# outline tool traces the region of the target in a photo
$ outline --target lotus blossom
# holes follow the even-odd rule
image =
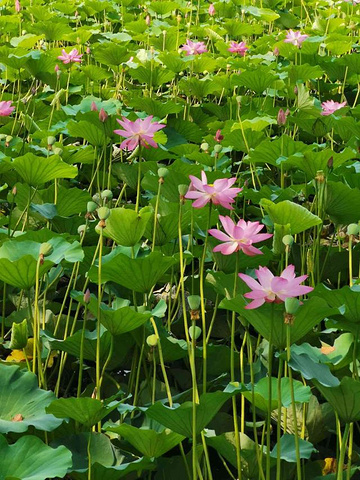
[[[192,204],[194,208],[203,208],[208,202],[212,202],[215,205],[220,205],[230,210],[234,208],[230,205],[235,202],[235,198],[242,188],[231,188],[237,178],[225,179],[227,178],[215,180],[214,184],[208,184],[206,175],[203,170],[201,173],[201,180],[191,175],[189,176],[191,183],[188,191],[184,197],[188,199],[196,199]]]
[[[209,7],[208,12],[210,16],[214,16],[216,12],[215,8],[213,3],[211,3]]]
[[[11,106],[12,101],[0,101],[0,116],[8,116],[12,113],[15,108],[14,106]]]
[[[19,0],[15,0],[15,10],[18,14],[21,10],[21,5]]]
[[[224,139],[224,137],[221,132],[221,129],[218,129],[216,132],[215,137],[214,135],[214,140],[219,143]]]
[[[205,43],[201,41],[196,42],[190,41],[192,40],[187,39],[185,44],[180,49],[186,52],[186,56],[192,55],[196,55],[208,52]]]
[[[245,42],[239,42],[231,41],[230,44],[230,48],[229,46],[228,51],[232,53],[236,53],[240,55],[241,56],[245,56],[246,53],[249,48],[246,44]]]
[[[284,41],[284,43],[290,43],[299,48],[300,48],[302,43],[310,36],[306,34],[300,34],[302,33],[298,31],[294,32],[291,28],[288,32]]]
[[[216,246],[213,250],[215,252],[220,252],[224,255],[229,255],[237,251],[242,250],[246,255],[253,256],[258,254],[262,254],[261,250],[253,246],[253,243],[257,243],[272,237],[272,234],[262,233],[257,233],[262,230],[264,226],[258,222],[247,222],[242,219],[235,224],[229,216],[221,216],[220,214],[219,218],[223,226],[226,233],[224,233],[216,229],[210,229],[209,232],[212,236],[225,243]]]
[[[267,267],[259,267],[259,270],[255,270],[258,281],[248,275],[240,273],[239,276],[253,291],[244,294],[244,298],[247,298],[254,300],[247,305],[246,304],[245,309],[254,309],[264,304],[265,302],[270,303],[274,302],[279,303],[284,302],[287,298],[291,298],[306,294],[312,291],[314,289],[308,286],[300,285],[307,277],[307,275],[303,275],[298,277],[295,276],[295,269],[294,265],[290,265],[286,268],[285,268],[279,277],[273,275]]]
[[[345,101],[341,103],[337,102],[332,101],[334,100],[329,100],[325,102],[324,101],[321,105],[322,109],[321,115],[326,116],[333,114],[336,111],[346,106],[347,102]]]
[[[79,54],[78,50],[74,48],[68,54],[63,48],[61,54],[63,55],[58,56],[57,58],[63,62],[63,64],[76,63],[81,63],[81,58],[84,54]]]
[[[144,119],[139,118],[134,121],[129,121],[126,117],[122,117],[122,120],[117,119],[117,121],[123,128],[123,130],[116,130],[113,132],[127,139],[120,144],[120,149],[127,149],[130,151],[135,149],[139,145],[148,148],[151,146],[157,149],[157,143],[153,139],[155,133],[166,126],[156,122],[152,122],[153,116],[151,115]]]

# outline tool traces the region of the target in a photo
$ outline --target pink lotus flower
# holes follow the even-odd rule
[[[8,116],[12,113],[15,108],[14,106],[11,106],[12,101],[0,101],[0,116]]]
[[[216,246],[213,250],[215,252],[220,252],[224,255],[229,255],[237,251],[242,250],[246,255],[253,256],[263,253],[260,250],[251,244],[260,242],[272,237],[272,234],[262,233],[264,234],[257,233],[262,230],[264,226],[258,222],[247,222],[242,219],[235,224],[229,216],[221,216],[220,214],[219,218],[226,232],[226,234],[216,229],[210,229],[209,232],[212,236],[225,243]]]
[[[155,148],[159,147],[153,139],[155,133],[166,126],[156,122],[152,122],[153,116],[151,115],[144,119],[139,118],[133,122],[124,117],[121,120],[117,119],[117,121],[123,128],[123,130],[116,130],[113,132],[127,139],[121,143],[120,148],[123,149],[127,148],[130,151],[135,149],[139,145],[149,148],[150,145]]]
[[[68,54],[63,48],[61,54],[63,55],[58,56],[57,58],[63,62],[63,64],[76,63],[81,63],[81,58],[84,54],[79,54],[78,50],[74,48]]]
[[[218,129],[216,132],[215,137],[214,135],[214,140],[219,143],[224,139],[224,137],[221,132],[221,129]]]
[[[15,0],[15,10],[18,14],[21,10],[21,5],[19,0]]]
[[[294,32],[294,31],[290,29],[285,38],[284,43],[290,43],[299,48],[300,48],[302,43],[310,36],[306,34],[300,34],[302,33],[298,31]]]
[[[252,309],[257,308],[265,303],[273,303],[271,302],[279,303],[284,302],[287,298],[291,298],[306,294],[312,291],[314,289],[308,286],[300,285],[307,277],[307,275],[303,275],[296,278],[294,265],[289,265],[281,274],[279,277],[273,275],[267,267],[259,267],[259,270],[255,270],[258,281],[257,281],[248,275],[240,273],[239,276],[253,291],[244,294],[244,298],[247,298],[254,300],[247,305],[246,304],[245,309]]]
[[[215,8],[213,3],[211,3],[209,7],[208,12],[210,16],[214,16],[216,12]]]
[[[321,105],[322,109],[321,115],[326,116],[333,114],[336,111],[346,106],[347,102],[345,101],[341,103],[337,102],[332,101],[334,100],[329,100],[325,102],[324,101]]]
[[[230,42],[230,48],[228,48],[228,51],[232,53],[236,53],[240,55],[241,56],[245,56],[246,53],[249,48],[250,47],[247,47],[245,42],[237,42],[234,41]]]
[[[192,55],[196,55],[204,53],[208,52],[207,51],[206,45],[202,41],[194,42],[188,39],[185,44],[180,49],[186,52],[186,56]]]
[[[234,210],[230,203],[234,203],[235,198],[242,188],[231,188],[237,178],[225,179],[227,178],[215,180],[214,184],[208,184],[204,170],[201,174],[201,180],[191,175],[189,176],[191,183],[188,191],[184,197],[188,199],[196,199],[193,203],[193,208],[202,208],[210,201],[215,205],[220,205],[230,210]]]

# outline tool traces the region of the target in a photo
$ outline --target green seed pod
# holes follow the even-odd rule
[[[78,227],[77,231],[80,236],[84,234],[88,229],[89,228],[85,225],[87,224],[83,224]]]
[[[289,235],[285,235],[282,239],[283,244],[287,246],[292,246],[294,242],[294,237],[292,235],[288,234]]]
[[[189,334],[191,339],[197,340],[200,336],[202,332],[201,328],[197,326],[193,326],[193,325],[189,327]]]
[[[101,198],[107,201],[111,201],[113,197],[113,192],[112,194],[111,190],[107,189],[105,190],[101,193]]]
[[[182,184],[178,185],[178,191],[181,196],[184,196],[187,192],[189,188],[188,185],[187,185]]]
[[[12,325],[11,336],[10,346],[9,344],[10,349],[22,349],[26,347],[28,340],[28,329],[27,320],[25,319],[20,323],[15,323],[15,321]]]
[[[52,254],[53,250],[53,247],[50,243],[46,242],[45,242],[40,245],[40,249],[39,254],[44,256],[45,257],[46,257]]]
[[[349,224],[347,228],[347,235],[357,235],[359,232],[359,225],[354,223],[350,224]]]
[[[296,298],[286,298],[285,303],[285,307],[286,313],[290,314],[291,315],[295,315],[298,310],[300,306],[300,301]]]
[[[219,144],[216,144],[214,147],[214,152],[218,154],[219,153],[221,152],[223,147]]]
[[[87,211],[88,213],[92,213],[98,208],[98,204],[92,201],[88,201],[90,202],[87,202]]]
[[[48,137],[47,138],[47,144],[51,146],[56,142],[56,138],[54,136],[50,136]]]
[[[191,310],[198,310],[200,306],[201,298],[200,296],[196,295],[190,295],[192,296],[188,296],[188,302]]]
[[[105,219],[109,218],[111,212],[109,208],[107,207],[100,207],[99,209],[98,207],[97,213],[100,220],[107,220]]]
[[[7,143],[10,143],[13,138],[13,136],[9,135],[7,135],[5,139],[6,144]]]
[[[61,156],[62,152],[63,154],[63,149],[59,148],[60,147],[56,147],[52,149],[53,153],[57,155]]]
[[[165,178],[168,174],[169,172],[167,168],[161,167],[160,169],[159,167],[157,174],[158,172],[158,177],[161,178]]]
[[[99,204],[100,202],[100,195],[97,193],[93,195],[92,199],[95,203]]]
[[[150,347],[156,347],[158,342],[158,340],[155,334],[151,334],[153,335],[149,335],[146,339],[147,345]]]
[[[209,144],[205,142],[203,143],[202,143],[200,147],[201,149],[202,150],[206,152],[206,150],[207,152],[209,148]]]

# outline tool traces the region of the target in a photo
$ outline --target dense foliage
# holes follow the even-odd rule
[[[0,479],[44,480],[48,478],[89,479],[219,480],[356,479],[360,468],[359,422],[360,418],[359,345],[360,307],[359,271],[360,165],[360,57],[358,52],[360,0],[275,0],[175,1],[97,0],[71,1],[3,0],[0,5],[0,287],[1,291],[0,400]]]

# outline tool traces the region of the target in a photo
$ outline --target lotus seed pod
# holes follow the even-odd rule
[[[150,347],[156,347],[158,342],[157,336],[154,334],[150,335],[146,338],[147,345]]]
[[[57,155],[61,156],[62,152],[63,154],[63,149],[59,148],[60,147],[54,147],[56,148],[52,148],[54,149],[52,150],[55,155]]]
[[[158,172],[158,177],[161,178],[165,178],[169,173],[168,169],[161,167],[163,168],[159,168],[157,174]]]
[[[182,184],[178,185],[178,191],[181,196],[184,196],[187,192],[189,188],[188,185],[187,185]]]
[[[78,233],[81,237],[87,230],[87,225],[85,224],[83,224],[79,226],[77,230]]]
[[[200,296],[196,295],[190,295],[192,296],[188,296],[188,302],[191,310],[198,310],[200,306],[201,298]]]
[[[285,301],[285,309],[288,314],[292,315],[296,314],[300,306],[300,301],[296,298],[286,298]]]
[[[50,136],[48,137],[47,138],[47,144],[51,146],[56,142],[56,138],[54,136]]]
[[[0,141],[6,139],[7,135],[5,134],[0,134]]]
[[[282,239],[283,244],[287,246],[292,246],[294,242],[294,238],[293,236],[288,234],[289,235],[285,235]]]
[[[193,325],[189,327],[189,334],[191,339],[197,340],[200,336],[202,332],[201,328],[197,326],[193,326]]]
[[[101,198],[108,201],[111,201],[113,197],[113,192],[112,194],[111,190],[107,189],[105,190],[101,193]]]
[[[98,208],[98,204],[93,201],[89,201],[88,203],[87,201],[87,212],[91,213],[95,211]]]
[[[45,257],[46,257],[52,254],[53,250],[53,246],[49,243],[47,242],[45,242],[40,245],[40,249],[39,254]]]
[[[217,154],[221,152],[223,147],[220,144],[216,144],[214,147],[214,152]]]
[[[5,141],[7,144],[10,143],[13,138],[13,136],[9,135],[7,135],[5,139]]]
[[[359,225],[357,224],[351,223],[353,224],[349,224],[347,228],[347,235],[357,235],[359,232]]]
[[[109,208],[107,207],[100,207],[97,211],[98,216],[100,220],[107,220],[105,219],[109,218],[111,212]]]
[[[204,152],[208,151],[209,147],[209,144],[205,142],[203,143],[202,143],[200,148],[202,149],[200,150],[206,151]]]
[[[100,195],[97,193],[93,195],[92,199],[94,202],[99,204],[100,202]]]

